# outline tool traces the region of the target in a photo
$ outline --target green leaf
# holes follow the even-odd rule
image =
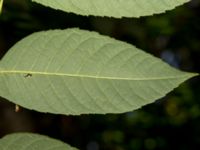
[[[3,4],[3,0],[0,0],[0,13],[1,15]]]
[[[72,147],[60,141],[47,137],[46,136],[29,133],[15,133],[6,136],[1,139],[0,140],[0,149],[3,150],[77,150],[76,148],[72,148]]]
[[[82,15],[86,15],[86,16],[90,15],[99,16],[104,16],[120,18],[123,17],[137,17],[151,15],[165,12],[166,10],[170,10],[189,1],[190,0],[31,0],[33,1],[55,9],[58,9],[63,11],[70,12]]]
[[[0,63],[0,96],[4,97],[17,104],[27,108],[45,112],[64,114],[71,114],[75,115],[93,113],[103,114],[108,113],[120,113],[134,110],[146,104],[151,103],[160,98],[184,81],[196,74],[182,72],[172,68],[160,60],[140,50],[129,44],[92,32],[76,29],[68,29],[66,30],[54,30],[43,32],[35,33],[19,42],[12,47]]]

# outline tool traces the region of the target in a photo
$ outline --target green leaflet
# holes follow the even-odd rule
[[[118,41],[114,39],[91,32],[78,29],[69,29],[65,30],[54,30],[35,33],[22,40],[12,47],[0,63],[0,96],[1,96],[21,106],[39,111],[44,112],[72,115],[95,113],[101,114],[110,113],[120,113],[134,110],[146,104],[151,103],[160,98],[184,81],[196,75],[191,73],[181,72],[171,67],[160,60],[142,51],[127,43]]]
[[[0,149],[3,150],[77,150],[76,148],[72,148],[72,147],[62,142],[45,136],[36,134],[26,133],[15,133],[6,136],[1,139],[0,140]]]
[[[3,4],[3,0],[0,0],[0,13],[1,15]]]
[[[55,9],[57,9],[68,12],[72,12],[77,14],[84,15],[88,16],[89,15],[100,16],[117,17],[115,18],[128,17],[137,17],[151,15],[165,12],[166,10],[170,10],[177,6],[181,5],[189,1],[190,0],[31,0],[33,1]]]

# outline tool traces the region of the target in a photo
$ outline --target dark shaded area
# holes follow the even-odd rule
[[[39,133],[59,139],[83,150],[161,150],[167,150],[171,149],[182,150],[198,150],[200,146],[200,83],[198,77],[185,83],[161,100],[159,100],[155,103],[148,105],[137,111],[122,114],[110,115],[92,115],[70,116],[56,115],[46,114],[24,109],[17,113],[14,112],[15,105],[1,98],[0,105],[0,137],[9,133],[22,131]],[[52,29],[63,29],[71,27],[78,27],[82,29],[92,30],[133,44],[142,49],[158,57],[162,58],[170,64],[185,71],[200,72],[200,0],[194,0],[187,4],[167,13],[148,17],[143,17],[139,19],[129,18],[118,19],[94,17],[86,17],[54,10],[32,3],[28,0],[6,0],[4,6],[2,15],[0,15],[0,57],[2,57],[11,46],[21,39],[30,34],[37,31]]]

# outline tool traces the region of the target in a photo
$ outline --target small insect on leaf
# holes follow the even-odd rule
[[[3,4],[3,0],[0,0],[0,13],[1,15]]]
[[[24,76],[25,78],[32,77],[32,74],[28,73]]]

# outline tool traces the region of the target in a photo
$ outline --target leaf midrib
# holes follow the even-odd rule
[[[98,76],[87,75],[73,74],[64,73],[48,72],[38,72],[28,71],[28,70],[26,71],[22,70],[24,71],[17,70],[19,71],[13,70],[15,71],[11,70],[9,71],[7,70],[3,71],[0,71],[0,75],[3,74],[20,74],[27,75],[25,74],[37,75],[41,75],[58,76],[66,76],[71,77],[88,78],[99,79],[116,80],[130,80],[130,81],[132,80],[137,81],[158,80],[165,80],[172,79],[183,78],[187,78],[198,75],[199,74],[191,73],[187,73],[187,75],[178,76],[174,76],[158,77],[153,77],[143,78],[145,77],[137,78],[126,78],[114,77]]]

